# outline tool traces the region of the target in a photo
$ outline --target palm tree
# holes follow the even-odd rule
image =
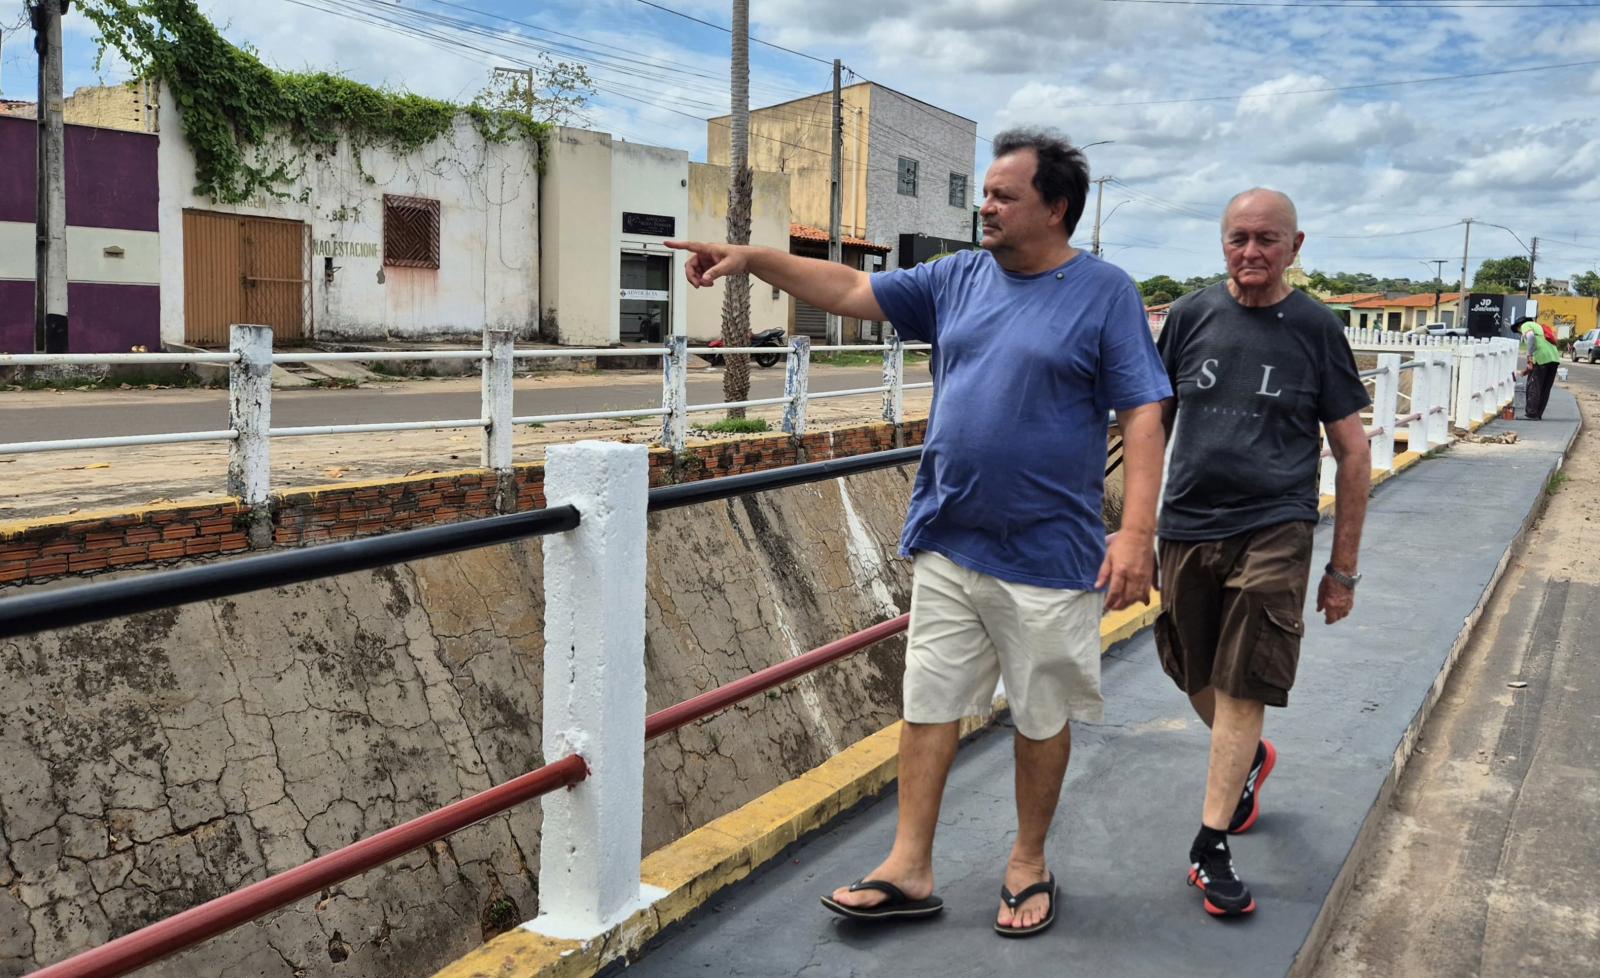
[[[727,241],[732,244],[749,244],[752,214],[752,176],[748,165],[749,87],[749,0],[733,0],[731,91],[730,178],[727,224]],[[750,286],[748,274],[741,274],[725,279],[721,334],[725,347],[747,347],[750,342]],[[723,393],[725,402],[739,402],[750,398],[749,356],[742,354],[731,354],[724,357]],[[744,408],[728,410],[728,418],[744,418]]]

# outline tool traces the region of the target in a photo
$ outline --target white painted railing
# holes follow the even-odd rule
[[[685,449],[689,415],[738,408],[785,407],[782,430],[794,436],[805,434],[809,401],[881,395],[881,418],[896,424],[903,423],[903,391],[931,388],[931,383],[904,385],[904,351],[928,349],[929,345],[895,342],[866,346],[811,346],[807,337],[795,337],[787,347],[689,347],[686,337],[672,337],[661,347],[516,349],[510,331],[486,330],[481,350],[415,350],[347,352],[274,353],[269,327],[234,325],[228,352],[174,353],[0,355],[0,366],[130,365],[226,365],[229,369],[230,428],[219,430],[0,443],[0,455],[179,444],[212,441],[230,441],[228,491],[253,508],[265,508],[270,491],[270,443],[272,439],[411,431],[479,429],[483,432],[481,464],[508,476],[513,466],[512,433],[516,426],[649,417],[662,418],[661,444],[679,453]],[[271,423],[273,366],[338,362],[390,362],[428,360],[479,362],[482,379],[481,416],[469,418],[274,427]],[[661,403],[626,409],[516,416],[513,409],[513,370],[517,360],[596,357],[660,357],[664,368]],[[782,356],[788,361],[783,395],[735,402],[688,404],[687,381],[691,354],[723,356],[733,353]],[[809,369],[812,352],[880,352],[883,358],[881,385],[821,392],[809,389]]]
[[[1474,338],[1423,336],[1354,328],[1344,330],[1354,352],[1361,354],[1377,353],[1377,368],[1361,372],[1362,380],[1372,386],[1373,405],[1366,433],[1372,446],[1372,464],[1374,471],[1394,471],[1397,436],[1405,431],[1407,450],[1424,453],[1452,442],[1455,430],[1467,430],[1496,416],[1513,401],[1519,344],[1508,338]],[[1319,489],[1324,495],[1334,494],[1337,472],[1325,434]],[[1401,378],[1409,372],[1412,387],[1408,393],[1401,391]]]
[[[0,367],[31,365],[212,364],[229,366],[230,426],[224,430],[0,443],[0,455],[220,441],[230,442],[228,491],[254,508],[265,508],[270,491],[270,441],[274,438],[409,431],[477,429],[482,431],[482,465],[508,476],[513,466],[512,433],[516,426],[631,418],[662,418],[660,443],[678,453],[685,449],[689,415],[737,408],[783,406],[782,431],[798,438],[807,432],[808,406],[812,401],[879,396],[883,421],[904,423],[904,393],[932,388],[932,382],[904,383],[904,353],[930,347],[898,341],[864,346],[812,346],[807,337],[794,337],[786,347],[692,348],[685,337],[672,337],[660,348],[516,349],[510,331],[486,330],[482,350],[273,353],[268,327],[234,326],[228,353],[46,354],[0,355]],[[1346,329],[1346,336],[1356,353],[1378,353],[1379,366],[1365,377],[1373,384],[1374,410],[1370,432],[1375,467],[1392,468],[1397,434],[1406,430],[1409,448],[1424,451],[1450,442],[1452,428],[1464,429],[1494,416],[1514,395],[1517,344],[1514,340],[1424,336],[1374,330]],[[472,418],[277,427],[271,426],[271,367],[288,363],[417,361],[430,360],[478,361],[482,375],[482,413]],[[517,360],[599,357],[660,357],[663,366],[661,403],[625,409],[519,416],[513,412],[513,369]],[[687,380],[691,355],[779,355],[787,360],[783,395],[736,402],[688,403]],[[813,353],[882,353],[881,384],[831,391],[812,391],[808,379]],[[1331,491],[1333,466],[1324,466],[1323,490]],[[1410,394],[1401,391],[1403,372],[1411,372]]]

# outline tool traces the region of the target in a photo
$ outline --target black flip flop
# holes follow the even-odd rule
[[[824,907],[842,916],[856,920],[869,920],[928,917],[938,913],[943,909],[943,900],[935,895],[921,900],[913,900],[895,885],[886,881],[862,879],[850,885],[850,892],[875,891],[885,894],[888,899],[869,907],[852,907],[839,903],[828,896],[821,897],[821,902]]]
[[[1049,909],[1045,918],[1035,925],[1025,928],[1016,928],[995,923],[994,930],[1003,937],[1025,937],[1040,933],[1052,925],[1056,918],[1056,906],[1058,899],[1058,888],[1053,872],[1048,880],[1030,886],[1014,895],[1003,885],[1001,889],[1002,901],[1014,912],[1025,902],[1032,897],[1041,894],[1049,894]]]

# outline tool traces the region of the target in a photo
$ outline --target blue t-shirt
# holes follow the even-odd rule
[[[968,251],[913,268],[876,273],[872,279],[873,295],[902,338],[933,344],[931,367],[936,388],[923,453],[901,542],[902,554],[932,550],[970,569],[1011,582],[1075,590],[1092,590],[1106,549],[1102,506],[1108,413],[1170,398],[1171,387],[1151,337],[1140,293],[1126,273],[1084,252],[1046,273],[1024,276],[1006,272],[988,252]]]

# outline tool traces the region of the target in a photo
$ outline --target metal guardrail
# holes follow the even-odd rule
[[[546,509],[212,564],[0,600],[0,638],[82,624],[541,535],[561,535],[584,528],[584,517],[572,503]],[[556,762],[138,930],[34,973],[39,978],[116,978],[279,909],[528,800],[582,784],[592,775],[588,759],[568,752]],[[569,668],[552,668],[551,657],[565,656],[575,684],[592,677],[603,683],[637,683],[637,740],[630,746],[607,732],[579,738],[600,776],[613,782],[630,777],[617,752],[642,753],[644,743],[905,631],[910,617],[903,614],[645,717],[644,713],[643,620],[637,622],[637,642],[601,639],[593,649],[551,640],[552,629],[566,628],[591,591],[583,580],[549,587],[559,567],[546,570],[546,678],[569,675]],[[644,446],[564,446],[553,463],[551,491],[594,500],[597,525],[582,551],[585,565],[608,581],[612,598],[618,586],[636,586],[643,619],[644,550],[619,541],[611,521],[628,500],[628,483],[645,486]],[[630,501],[642,533],[644,514],[915,462],[921,449],[904,449],[650,490]],[[542,904],[573,896],[574,887],[585,900],[607,884],[576,874],[552,872],[541,890]],[[618,825],[586,827],[588,844],[633,862],[634,872],[622,884],[638,894],[637,837],[630,852],[617,850]],[[550,868],[574,846],[570,831],[546,821],[540,867]],[[547,689],[545,727],[547,757],[556,723]],[[632,454],[634,481],[624,467],[607,469],[619,452]],[[632,788],[642,814],[642,763]],[[589,723],[598,729],[614,718],[589,716]],[[581,663],[594,670],[581,678],[575,673]],[[560,553],[552,543],[545,558]]]

